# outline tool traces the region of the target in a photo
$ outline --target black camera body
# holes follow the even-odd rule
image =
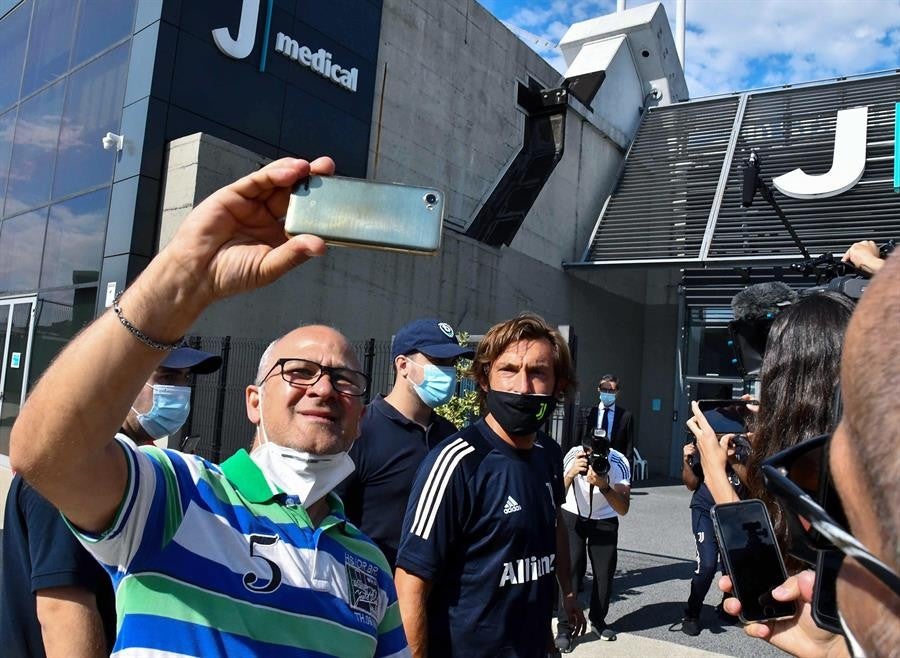
[[[583,442],[582,446],[586,452],[590,450],[588,457],[588,466],[598,475],[606,475],[610,470],[610,463],[608,458],[611,447],[611,443],[604,429],[596,428],[592,432]]]
[[[750,457],[751,445],[746,434],[739,433],[734,435],[730,440],[729,445],[734,451],[735,461],[740,464],[746,464]]]
[[[729,440],[729,447],[733,449],[735,461],[739,464],[745,465],[749,459],[751,449],[751,445],[747,435],[742,433],[737,433]],[[694,452],[688,459],[688,465],[693,469],[698,468],[701,464],[699,453]],[[696,445],[696,438],[692,436],[689,443]]]

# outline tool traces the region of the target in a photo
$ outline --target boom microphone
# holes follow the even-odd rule
[[[755,151],[751,151],[750,155],[743,168],[742,207],[746,208],[751,206],[757,189],[760,166],[759,159]]]
[[[797,302],[798,294],[786,284],[779,281],[752,284],[732,297],[731,306],[735,320],[751,320],[772,319],[784,306]]]
[[[758,377],[772,321],[782,308],[795,302],[798,297],[796,292],[782,282],[767,282],[749,286],[735,295],[732,300],[731,305],[735,320],[729,323],[729,331],[735,354],[734,363],[742,377],[752,380]]]

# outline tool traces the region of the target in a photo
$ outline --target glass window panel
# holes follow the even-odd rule
[[[14,138],[4,212],[6,216],[18,213],[45,203],[49,200],[65,89],[65,81],[61,81],[20,105]]]
[[[33,21],[33,28],[30,33],[21,95],[25,96],[54,80],[67,71],[78,2],[71,0],[36,0]]]
[[[14,109],[0,116],[0,208],[2,208],[2,203],[5,193],[8,170],[13,141],[13,137],[16,113]]]
[[[37,289],[48,209],[43,209],[5,220],[0,225],[0,292],[32,291]]]
[[[97,288],[89,288],[71,289],[42,294],[38,300],[35,312],[35,323],[30,360],[28,390],[32,390],[37,380],[64,346],[83,328],[94,318]]]
[[[52,198],[64,196],[111,181],[116,160],[116,151],[109,151],[102,148],[101,139],[107,132],[119,133],[128,64],[129,43],[125,43],[72,74],[68,77],[67,97],[61,125]]]
[[[136,0],[83,0],[76,33],[72,63],[73,67],[104,50],[132,33]]]
[[[0,452],[8,454],[10,430],[18,414],[22,398],[25,370],[29,358],[28,349],[28,337],[32,313],[32,301],[12,303],[10,313],[12,321],[9,327],[8,336],[9,344],[4,353],[4,345],[0,345],[0,351],[5,369],[5,378],[0,405]]]
[[[99,279],[107,217],[109,188],[104,189],[51,206],[48,220],[40,285],[44,288],[94,282]]]
[[[28,34],[28,27],[31,14],[32,2],[26,2],[0,20],[0,48],[3,54],[0,58],[0,111],[10,106],[18,100],[26,45]]]

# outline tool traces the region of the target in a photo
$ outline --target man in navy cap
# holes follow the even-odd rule
[[[396,374],[394,387],[387,396],[379,396],[367,408],[362,420],[361,433],[349,453],[357,469],[336,490],[344,502],[347,517],[378,544],[393,568],[395,562],[407,501],[417,469],[430,449],[458,430],[452,423],[435,412],[435,408],[448,402],[456,389],[456,361],[462,357],[471,358],[475,351],[460,345],[452,326],[436,319],[420,319],[403,326],[394,337],[391,354]]]
[[[58,510],[16,474],[9,489],[4,520],[1,606],[4,611],[0,625],[0,644],[14,656],[108,656],[115,640],[116,619],[114,595],[110,578],[69,530]],[[118,437],[140,445],[152,445],[154,441],[175,434],[188,417],[191,390],[188,385],[192,374],[208,374],[220,368],[221,357],[184,346],[171,351],[150,377],[135,400]]]
[[[155,441],[175,435],[185,423],[189,415],[191,394],[190,381],[193,374],[209,374],[218,370],[222,362],[221,357],[184,345],[171,351],[149,378],[137,396],[122,426],[120,437],[128,439],[137,445],[153,445]]]

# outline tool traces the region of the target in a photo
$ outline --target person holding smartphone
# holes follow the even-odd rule
[[[719,565],[719,549],[710,513],[715,501],[711,492],[705,481],[703,469],[701,465],[699,451],[695,442],[691,441],[683,447],[682,478],[683,484],[693,493],[690,504],[692,528],[696,546],[696,557],[697,567],[692,576],[689,596],[682,620],[682,632],[690,636],[698,636],[702,629],[700,618],[703,603]],[[742,486],[740,480],[734,469],[741,466],[736,457],[734,448],[727,449],[726,476],[736,495],[739,499]],[[721,603],[717,608],[717,612],[721,612]]]
[[[821,629],[813,619],[814,590],[822,575],[806,570],[793,575],[771,593],[776,601],[797,601],[798,613],[786,620],[745,625],[745,634],[766,641],[798,657],[864,656],[870,658],[897,657],[900,638],[900,554],[897,547],[900,534],[900,453],[895,446],[900,433],[900,408],[896,403],[895,389],[900,377],[900,333],[893,329],[900,325],[900,256],[891,256],[866,291],[850,321],[842,351],[840,378],[844,414],[834,432],[807,440],[807,445],[781,451],[771,459],[781,461],[781,469],[774,471],[766,486],[782,485],[778,497],[785,514],[805,523],[801,541],[812,539],[810,529],[828,538],[844,556],[837,578],[837,609],[844,636]],[[800,454],[805,460],[815,456],[833,485],[841,510],[829,512],[803,491],[806,483],[794,480],[795,474],[806,475],[795,457],[792,462],[783,455]],[[724,605],[730,614],[739,615],[742,606],[732,598]],[[723,577],[719,584],[723,592],[732,590],[731,579]],[[793,494],[784,486],[786,480],[798,485]]]

